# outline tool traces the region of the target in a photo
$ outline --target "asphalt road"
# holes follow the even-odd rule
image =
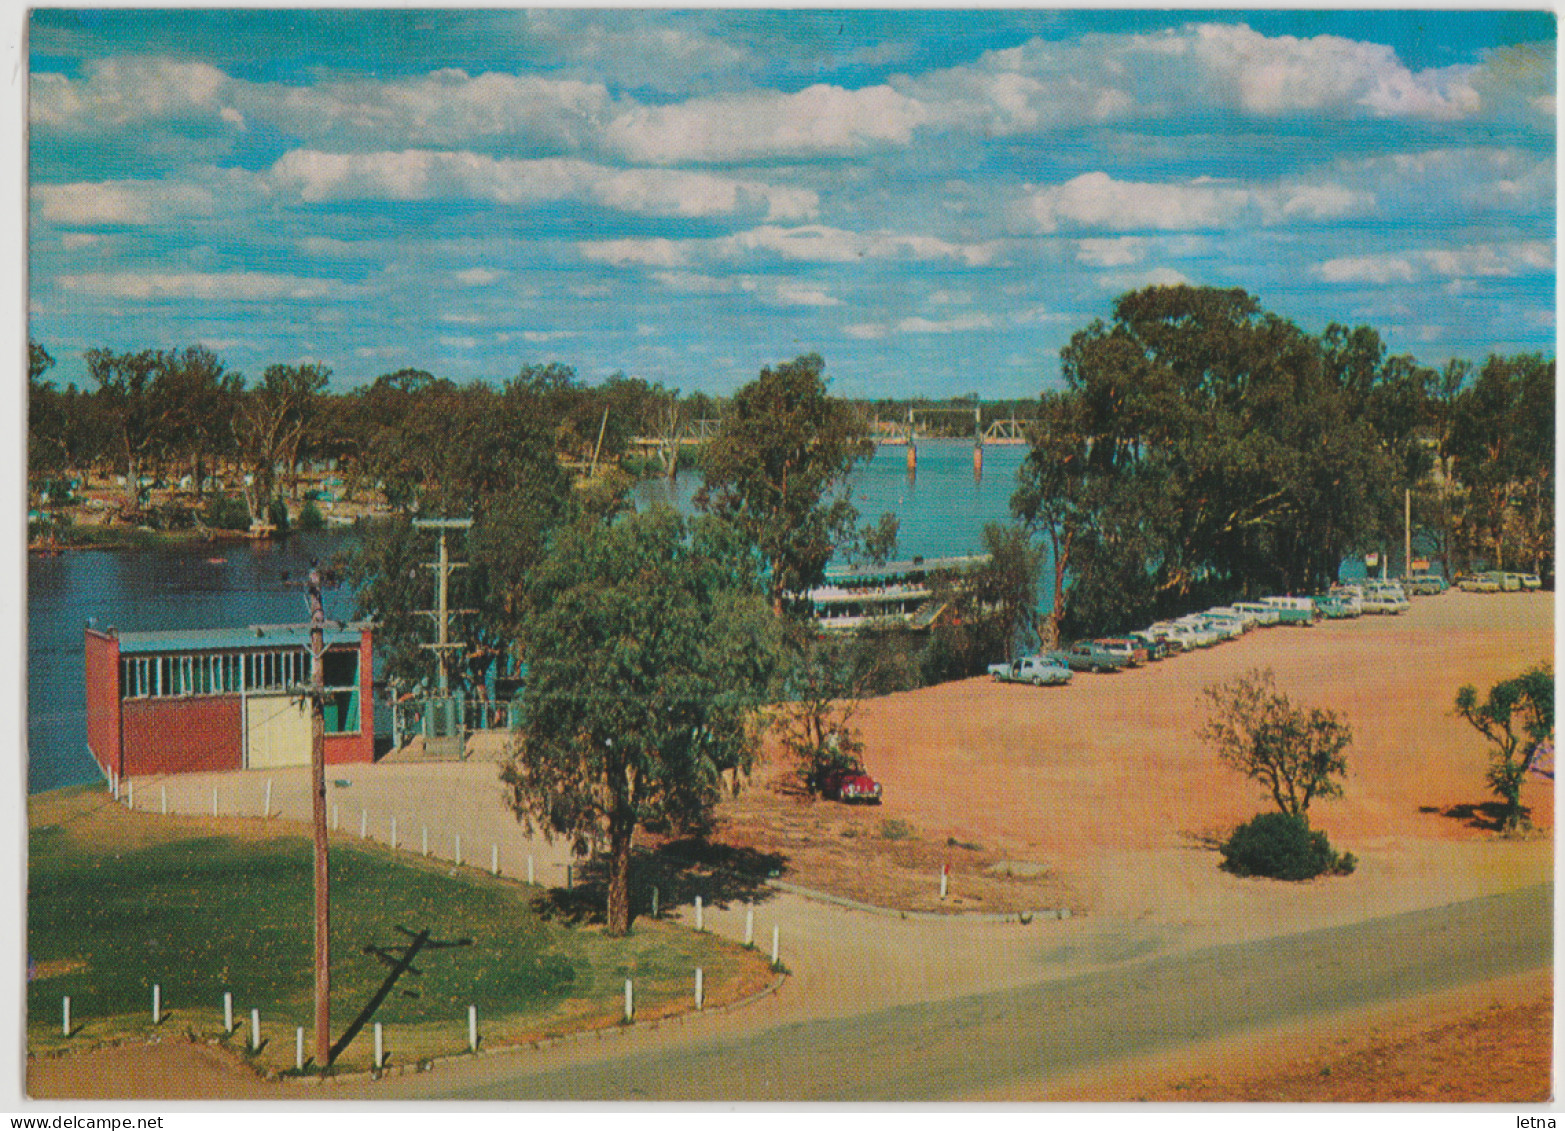
[[[588,1045],[483,1058],[426,1075],[383,1081],[366,1091],[364,1098],[566,1101],[946,1101],[1038,1087],[1099,1064],[1197,1045],[1257,1028],[1306,1020],[1364,1006],[1386,1004],[1545,967],[1552,957],[1552,890],[1542,884],[1447,906],[1301,934],[1180,953],[1016,988],[753,1030],[726,1026],[714,1033],[633,1033]]]

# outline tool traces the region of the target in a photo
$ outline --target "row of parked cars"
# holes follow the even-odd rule
[[[1468,592],[1492,592],[1534,590],[1540,589],[1542,585],[1541,578],[1536,573],[1519,573],[1496,571],[1488,571],[1460,577],[1457,582],[1458,588]]]
[[[1027,683],[1040,686],[1068,683],[1076,671],[1105,672],[1140,666],[1178,652],[1211,647],[1258,627],[1285,624],[1309,626],[1322,619],[1340,619],[1370,614],[1397,615],[1410,607],[1408,594],[1435,594],[1444,592],[1448,585],[1438,574],[1414,574],[1399,582],[1368,579],[1360,584],[1334,585],[1329,593],[1315,597],[1274,596],[1217,607],[1154,624],[1125,636],[1079,641],[1066,650],[1047,652],[988,667],[989,673],[998,681]]]

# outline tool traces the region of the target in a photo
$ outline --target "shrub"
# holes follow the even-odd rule
[[[912,826],[904,820],[899,818],[889,818],[882,821],[880,825],[880,834],[883,839],[896,841],[910,838],[915,834]]]
[[[302,507],[297,520],[298,528],[303,531],[317,531],[323,529],[326,524],[322,513],[314,501],[307,501]]]
[[[275,533],[280,536],[287,533],[289,529],[289,513],[285,502],[280,496],[273,499],[267,509],[267,520],[275,529]]]
[[[217,529],[234,530],[247,530],[250,525],[250,515],[246,505],[242,499],[230,496],[215,496],[209,500],[205,508],[204,521],[206,525]]]
[[[1350,854],[1340,856],[1332,850],[1325,833],[1312,830],[1304,819],[1287,813],[1272,812],[1259,815],[1237,828],[1220,848],[1224,869],[1238,876],[1257,876],[1293,881],[1306,880],[1325,873],[1348,874],[1354,870],[1356,859]]]

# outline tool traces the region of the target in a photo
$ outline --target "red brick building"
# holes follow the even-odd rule
[[[118,778],[196,771],[308,765],[312,730],[308,702],[300,693],[312,680],[308,625],[272,625],[230,630],[135,632],[85,630],[85,655],[88,747],[105,774]],[[363,624],[325,631],[325,753],[328,764],[374,761],[372,631]]]

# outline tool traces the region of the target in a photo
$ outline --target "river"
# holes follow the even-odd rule
[[[239,626],[261,623],[301,623],[309,619],[303,591],[281,580],[284,570],[297,580],[313,556],[328,560],[347,546],[351,533],[298,534],[279,544],[222,543],[132,550],[68,552],[53,558],[31,557],[28,564],[28,791],[32,793],[95,780],[99,773],[86,751],[83,631],[89,620],[126,631]],[[1027,449],[1019,446],[986,447],[984,479],[974,482],[971,442],[920,442],[918,477],[908,482],[905,448],[887,447],[853,474],[851,496],[866,522],[890,510],[901,518],[898,556],[959,554],[977,549],[984,522],[1006,519],[1016,471]],[[661,479],[637,484],[635,495],[642,506],[661,498],[687,514],[701,476],[689,472],[672,485]],[[351,593],[341,590],[327,595],[327,617],[345,619],[354,614]]]

